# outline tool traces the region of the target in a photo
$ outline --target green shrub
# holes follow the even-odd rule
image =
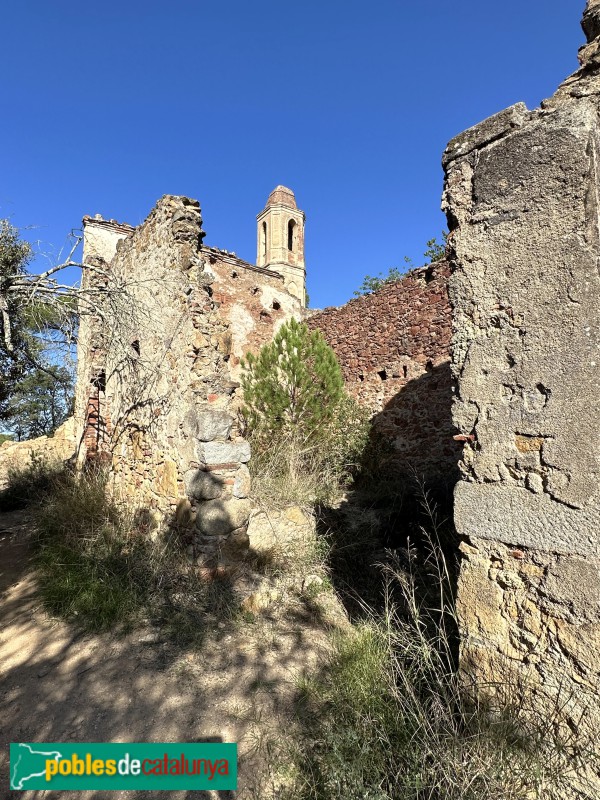
[[[248,354],[242,364],[244,370],[242,380],[245,407],[243,412],[251,431],[266,436],[285,435],[293,432],[294,437],[305,444],[312,444],[334,417],[338,406],[344,396],[344,386],[341,370],[332,349],[327,345],[320,331],[310,331],[306,325],[292,319],[280,328],[271,342],[263,346],[257,356]]]
[[[346,394],[340,367],[333,352],[319,331],[310,331],[307,326],[292,320],[280,328],[273,341],[262,348],[257,356],[248,355],[243,364],[242,384],[245,404],[242,413],[253,448],[253,458],[250,465],[254,476],[254,494],[259,498],[279,506],[292,502],[307,504],[328,500],[359,468],[363,452],[369,437],[369,413]]]

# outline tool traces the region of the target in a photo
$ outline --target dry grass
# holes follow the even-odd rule
[[[298,729],[288,742],[289,752],[282,762],[288,788],[282,797],[297,800],[507,800],[557,800],[572,795],[575,771],[580,775],[589,749],[568,730],[565,697],[557,697],[553,707],[540,712],[527,688],[507,674],[496,678],[493,687],[470,682],[456,667],[457,623],[454,610],[451,575],[440,547],[430,539],[427,552],[411,553],[408,565],[393,562],[385,568],[387,589],[384,613],[371,612],[350,632],[335,637],[333,657],[320,674],[301,684],[298,708]],[[594,798],[582,788],[578,798]]]

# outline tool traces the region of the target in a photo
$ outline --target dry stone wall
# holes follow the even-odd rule
[[[192,559],[202,561],[217,554],[223,560],[240,557],[250,545],[246,530],[250,512],[249,445],[240,434],[236,414],[237,367],[241,353],[256,348],[272,337],[274,328],[300,309],[299,303],[285,291],[280,277],[247,264],[225,252],[202,246],[203,231],[199,203],[186,197],[164,196],[143,224],[115,243],[115,254],[106,266],[110,275],[100,314],[79,353],[81,379],[78,384],[78,406],[94,410],[89,398],[90,385],[101,393],[103,413],[102,448],[98,442],[90,450],[104,449],[110,459],[110,486],[114,496],[135,510],[139,521],[154,529],[166,522],[188,531],[185,536]],[[84,423],[84,441],[90,448],[91,424],[89,411]],[[245,325],[237,324],[243,312]]]
[[[344,306],[314,313],[306,319],[310,329],[319,329],[335,352],[342,369],[347,391],[373,413],[374,425],[394,447],[394,466],[403,473],[414,467],[428,478],[437,479],[442,475],[451,479],[455,475],[460,449],[453,437],[456,432],[451,421],[452,388],[450,366],[451,311],[448,296],[449,265],[443,261],[412,271],[400,281],[389,284],[374,293],[352,300]]]
[[[599,678],[600,596],[600,325],[600,244],[598,180],[600,85],[598,7],[590,2],[583,26],[591,40],[581,52],[582,68],[535,112],[519,103],[453,139],[444,155],[446,182],[444,202],[449,221],[453,271],[449,290],[454,311],[453,370],[458,386],[453,417],[465,441],[461,467],[463,476],[455,492],[455,523],[462,540],[463,559],[458,596],[463,664],[485,675],[498,674],[500,663],[509,664],[548,705],[555,705],[559,687],[575,701],[570,726],[594,731],[600,722]],[[597,766],[589,765],[600,790]],[[588,711],[580,722],[577,707]]]
[[[36,461],[50,466],[59,465],[69,460],[75,455],[76,447],[76,428],[74,418],[70,417],[50,437],[44,436],[29,440],[18,442],[7,440],[0,445],[0,491],[8,486],[10,473],[14,471],[18,472],[32,466]]]

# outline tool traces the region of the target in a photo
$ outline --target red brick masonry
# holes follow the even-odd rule
[[[362,404],[371,409],[376,427],[393,443],[396,452],[395,465],[401,472],[412,466],[429,478],[456,473],[462,446],[452,439],[456,432],[451,423],[452,382],[450,373],[451,311],[448,296],[449,264],[443,261],[410,272],[400,281],[387,285],[378,291],[352,300],[340,308],[329,308],[311,315],[306,321],[311,329],[320,329],[339,359],[348,391]]]

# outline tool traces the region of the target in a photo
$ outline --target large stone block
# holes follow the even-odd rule
[[[203,534],[215,536],[226,535],[232,531],[243,527],[247,523],[251,509],[250,501],[232,498],[227,500],[216,499],[199,504],[196,525]]]
[[[185,473],[184,480],[187,495],[191,498],[197,500],[212,500],[220,497],[223,490],[223,479],[219,476],[202,470],[192,469]]]
[[[245,463],[249,461],[251,456],[250,446],[248,442],[205,442],[200,445],[198,449],[199,458],[207,465],[231,464],[236,463]]]
[[[233,422],[232,416],[226,412],[221,410],[215,410],[199,411],[191,410],[184,416],[183,427],[184,433],[203,442],[209,442],[219,439],[225,440],[229,438]]]
[[[461,221],[454,235],[457,266],[450,283],[455,319],[453,370],[459,381],[453,420],[463,434],[473,438],[463,454],[467,472],[477,486],[461,487],[457,492],[457,523],[461,532],[568,552],[595,552],[598,546],[600,495],[600,328],[596,323],[600,298],[597,174],[600,134],[596,109],[586,100],[548,113],[538,114],[527,123],[479,151],[476,168],[459,192],[451,186],[452,166],[448,178],[447,202]],[[503,489],[492,497],[493,485]]]

